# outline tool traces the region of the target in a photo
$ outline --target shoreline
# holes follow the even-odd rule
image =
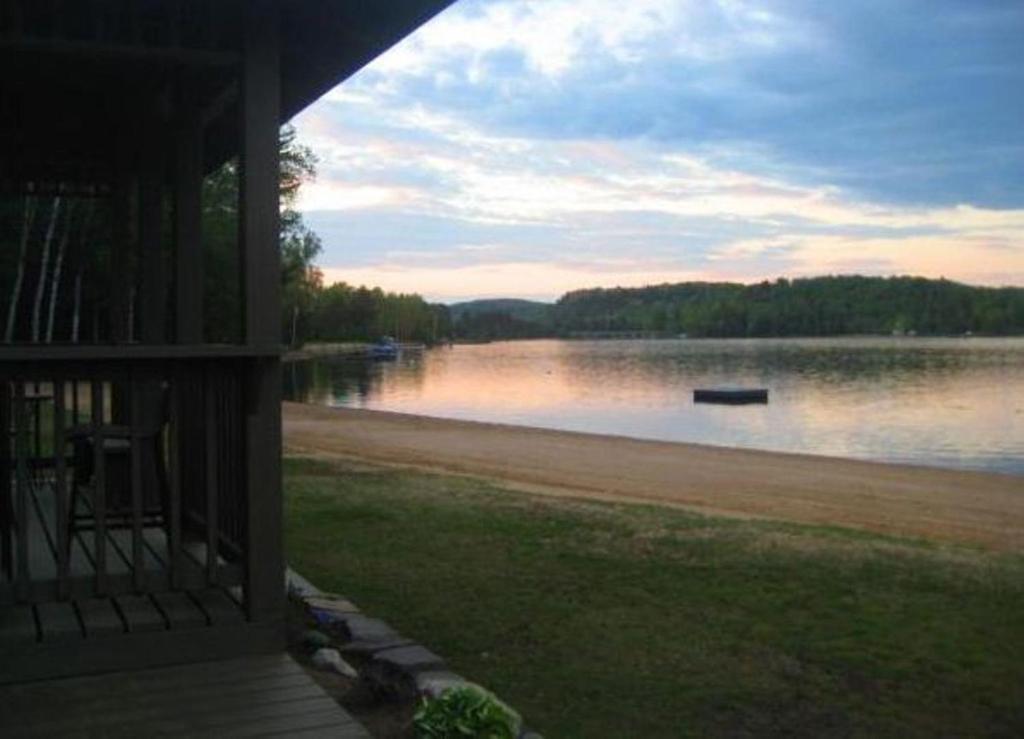
[[[534,492],[557,495],[679,507],[709,514],[765,518],[815,525],[850,527],[886,534],[969,544],[1005,551],[1024,551],[1024,478],[1010,475],[892,464],[800,454],[743,449],[447,419],[388,412],[324,407],[283,402],[285,449],[298,454],[336,456],[376,463],[484,478]]]
[[[282,362],[287,363],[334,357],[363,357],[370,347],[370,343],[352,342],[334,342],[332,343],[310,343],[294,349],[290,349],[282,356]]]

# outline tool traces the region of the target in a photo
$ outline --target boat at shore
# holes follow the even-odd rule
[[[400,351],[400,347],[392,337],[383,337],[376,343],[371,345],[367,350],[367,355],[369,359],[385,361],[397,359]]]

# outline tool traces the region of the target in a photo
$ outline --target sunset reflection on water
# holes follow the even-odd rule
[[[978,469],[1024,474],[1024,339],[923,339],[856,338],[783,340],[531,341],[445,347],[404,354],[397,362],[374,363],[357,360],[322,360],[286,365],[285,395],[304,402],[656,439]],[[770,403],[765,406],[717,406],[692,403],[693,388],[720,385],[769,387]]]

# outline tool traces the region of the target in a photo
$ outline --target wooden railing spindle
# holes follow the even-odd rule
[[[69,523],[65,425],[66,421],[66,387],[63,381],[55,379],[53,385],[54,407],[53,449],[55,472],[56,528],[58,567],[58,594],[60,598],[67,598],[69,593],[69,556],[70,552],[69,531]]]
[[[172,587],[176,588],[180,586],[181,574],[181,515],[182,493],[182,462],[180,438],[181,430],[181,405],[182,400],[181,385],[185,374],[177,367],[172,376],[169,401],[169,437],[168,441],[169,471],[169,533],[169,552],[170,578]]]
[[[1,378],[0,383],[0,438],[2,442],[0,446],[0,523],[0,575],[10,580],[13,576],[12,529],[14,525],[14,519],[11,495],[12,491],[11,444],[12,446],[11,429],[12,420],[11,413],[11,387],[7,378]]]
[[[106,548],[106,467],[104,414],[104,387],[102,379],[93,379],[91,388],[92,434],[94,461],[93,483],[94,489],[92,500],[95,523],[94,534],[94,556],[96,588],[98,594],[105,594],[107,585]]]
[[[218,473],[219,461],[217,455],[217,426],[215,374],[208,368],[206,380],[205,405],[205,428],[206,450],[205,458],[206,476],[206,559],[207,581],[211,586],[217,583],[218,526]]]
[[[25,380],[16,377],[15,384],[15,400],[14,405],[15,427],[16,489],[17,498],[15,516],[18,545],[16,589],[19,599],[25,600],[28,596],[30,576],[29,565],[28,520],[29,512],[29,475],[27,466],[29,449],[27,407],[25,395]]]
[[[143,590],[145,579],[143,553],[143,480],[142,439],[140,423],[144,414],[147,410],[144,406],[140,383],[134,375],[130,380],[132,417],[130,423],[130,446],[132,539],[132,567],[134,584],[139,593]]]

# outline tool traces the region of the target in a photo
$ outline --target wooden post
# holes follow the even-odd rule
[[[132,202],[131,191],[131,178],[122,171],[115,182],[112,195],[112,238],[111,261],[109,268],[112,281],[109,299],[109,339],[117,344],[128,341],[131,334],[128,324],[131,274],[130,259],[132,232],[131,225]]]
[[[140,175],[138,181],[138,251],[139,279],[138,302],[140,317],[140,339],[147,344],[160,344],[166,341],[166,282],[161,235],[163,180],[163,139],[160,128],[156,121],[149,120],[144,124],[145,129],[140,146]]]
[[[245,340],[249,346],[268,349],[269,358],[249,360],[247,371],[245,437],[244,451],[247,494],[246,521],[246,605],[250,621],[283,623],[284,591],[283,539],[282,535],[280,369],[276,354],[280,349],[280,272],[278,207],[278,136],[280,120],[280,97],[278,23],[279,3],[268,0],[253,0],[244,4],[244,46],[241,79],[240,121],[242,140],[240,163],[240,215],[239,219]]]
[[[108,318],[108,340],[117,343],[127,343],[133,339],[134,329],[131,318],[133,312],[130,308],[134,271],[131,267],[133,232],[132,222],[133,206],[133,187],[134,179],[128,168],[126,144],[121,143],[118,152],[118,171],[112,194],[112,232],[111,259],[108,269],[111,277]],[[120,383],[113,383],[111,387],[111,421],[121,424],[131,423],[130,397],[127,388]]]
[[[0,575],[11,579],[13,566],[12,531],[14,519],[11,495],[12,491],[11,480],[11,445],[10,384],[6,377],[0,376]]]
[[[178,121],[175,139],[174,190],[174,214],[176,341],[180,344],[198,344],[203,342],[203,290],[204,278],[201,233],[201,199],[203,172],[203,131],[199,112],[191,102],[188,88],[183,83],[179,89],[178,104]]]
[[[174,130],[173,205],[175,340],[178,344],[198,345],[204,341],[204,265],[202,241],[203,127],[200,113],[194,101],[196,94],[190,75],[182,71],[178,81]],[[171,469],[176,490],[172,497],[171,548],[172,580],[176,587],[180,581],[181,565],[182,511],[194,510],[202,498],[205,480],[203,430],[206,415],[197,407],[195,394],[198,365],[192,374],[180,366],[173,376],[174,389],[171,398],[174,421],[171,425],[172,442]]]

